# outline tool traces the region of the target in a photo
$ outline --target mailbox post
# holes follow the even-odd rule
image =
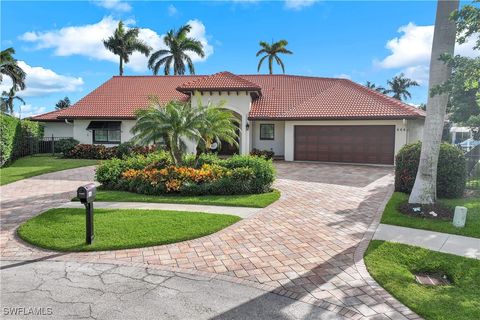
[[[94,237],[94,232],[93,209],[93,203],[95,199],[96,195],[96,187],[94,183],[92,183],[82,186],[77,189],[77,196],[81,203],[85,204],[86,212],[86,242],[88,245],[92,244]]]

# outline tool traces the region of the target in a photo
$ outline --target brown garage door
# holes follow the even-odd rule
[[[395,126],[295,126],[294,160],[358,163],[394,164]]]

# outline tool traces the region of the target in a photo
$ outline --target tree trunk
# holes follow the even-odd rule
[[[431,204],[435,203],[436,199],[437,169],[440,146],[448,99],[448,93],[440,94],[434,96],[430,96],[430,89],[447,81],[451,73],[451,69],[444,62],[439,60],[440,56],[445,53],[453,54],[455,45],[456,27],[455,23],[449,19],[450,15],[453,11],[458,9],[459,4],[458,0],[449,1],[439,0],[437,3],[437,9],[430,65],[429,78],[429,95],[427,103],[427,113],[424,127],[420,160],[418,171],[416,177],[415,183],[409,198],[409,203]]]
[[[123,60],[121,56],[120,55],[119,70],[119,75],[122,76],[123,76]]]

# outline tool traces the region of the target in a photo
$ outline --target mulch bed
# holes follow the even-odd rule
[[[454,215],[454,211],[452,209],[439,204],[429,205],[404,203],[399,206],[399,211],[403,214],[410,216],[426,218],[436,220],[452,220]]]

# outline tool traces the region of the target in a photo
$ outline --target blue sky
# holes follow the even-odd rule
[[[289,48],[295,54],[283,58],[289,74],[332,77],[347,77],[357,82],[371,81],[384,86],[387,80],[402,71],[423,85],[412,90],[413,97],[409,102],[415,104],[426,102],[426,87],[428,79],[428,67],[436,5],[434,1],[414,1],[394,2],[390,1],[356,2],[338,1],[334,2],[305,0],[295,1],[215,1],[206,2],[136,1],[108,0],[104,1],[1,1],[1,49],[13,46],[17,51],[16,56],[27,72],[27,90],[18,94],[28,102],[22,109],[22,117],[53,110],[56,102],[65,95],[75,102],[118,72],[118,60],[104,49],[101,40],[107,37],[121,18],[129,25],[141,28],[141,37],[157,50],[161,45],[161,37],[168,30],[189,22],[193,27],[192,34],[204,43],[207,53],[206,59],[195,58],[196,74],[208,74],[226,70],[240,74],[256,74],[258,42],[285,39],[289,41]],[[146,58],[136,54],[126,66],[126,75],[152,74],[146,67]],[[465,44],[457,52],[472,56],[471,44]]]

